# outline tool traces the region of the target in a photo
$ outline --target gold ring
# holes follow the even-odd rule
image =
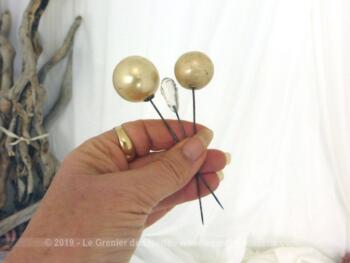
[[[131,161],[135,158],[136,154],[135,148],[134,145],[128,135],[125,131],[122,126],[119,126],[115,128],[114,129],[118,138],[119,144],[121,148],[121,149],[125,155],[127,161]]]

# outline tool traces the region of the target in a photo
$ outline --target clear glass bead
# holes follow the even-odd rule
[[[177,112],[179,108],[178,89],[176,84],[174,80],[170,78],[164,78],[161,83],[161,92],[168,106],[173,112]]]

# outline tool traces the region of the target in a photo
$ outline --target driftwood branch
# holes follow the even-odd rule
[[[12,21],[10,12],[6,11],[1,15],[0,26],[0,33],[6,37],[8,37],[11,29]]]
[[[0,236],[1,236],[23,223],[27,222],[32,216],[37,209],[40,203],[38,202],[34,204],[33,204],[22,210],[21,210],[10,216],[5,219],[1,220],[0,225]]]
[[[0,35],[0,55],[2,63],[1,76],[1,90],[3,93],[7,93],[12,85],[13,85],[13,67],[15,55],[15,50],[13,46],[9,40],[5,35],[1,34]]]
[[[24,230],[18,226],[30,219],[37,206],[37,202],[42,198],[58,168],[59,163],[51,152],[47,132],[44,124],[49,124],[62,112],[70,100],[72,92],[72,49],[75,35],[81,23],[81,16],[75,19],[64,40],[62,45],[42,67],[38,70],[38,60],[43,50],[40,35],[38,31],[40,21],[50,0],[30,0],[28,5],[24,12],[20,25],[18,38],[20,51],[22,55],[22,67],[19,76],[14,80],[14,61],[16,52],[9,38],[11,27],[11,14],[7,11],[0,15],[0,221],[0,236],[11,230],[16,229],[16,233]],[[47,90],[45,80],[50,70],[69,55],[69,57],[60,89],[59,96],[53,107],[45,118],[43,109],[46,102]],[[11,193],[11,203],[6,196]],[[13,232],[9,232],[6,236],[12,236]]]
[[[43,84],[49,71],[57,64],[65,58],[70,50],[71,50],[76,32],[79,27],[81,23],[82,19],[81,17],[77,17],[71,27],[60,49],[59,48],[56,52],[40,70],[38,75],[39,77],[39,82]]]
[[[60,93],[57,100],[50,111],[45,118],[44,122],[44,126],[48,128],[53,124],[61,114],[62,112],[67,106],[72,97],[72,76],[73,54],[71,51],[68,59],[66,68],[60,90]]]

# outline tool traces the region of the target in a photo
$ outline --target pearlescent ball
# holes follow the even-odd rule
[[[113,81],[114,87],[118,94],[123,98],[131,102],[141,102],[154,95],[158,88],[159,84],[159,74],[156,68],[152,62],[145,58],[140,56],[129,56],[124,59],[115,67],[113,75]]]
[[[192,51],[194,52],[189,52],[182,55],[177,61],[175,67],[175,74],[176,78],[181,85],[182,86],[189,89],[200,89],[206,86],[211,80],[213,76],[214,72],[214,66],[210,58],[206,54],[196,51]]]

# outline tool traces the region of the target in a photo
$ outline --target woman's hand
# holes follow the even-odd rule
[[[84,143],[67,156],[52,183],[39,208],[24,233],[7,259],[8,262],[128,262],[133,254],[136,242],[140,237],[144,228],[156,222],[176,205],[197,198],[196,184],[194,176],[199,170],[212,189],[216,189],[219,183],[217,172],[223,169],[228,162],[227,157],[223,152],[216,150],[206,150],[212,138],[212,131],[199,125],[197,134],[174,145],[172,138],[161,121],[148,120],[127,123],[122,126],[133,142],[136,149],[137,156],[132,162],[128,163],[119,145],[114,131],[110,131],[89,140]],[[101,242],[121,240],[118,246],[103,246]],[[180,138],[180,133],[177,121],[169,121],[171,126]],[[192,124],[184,122],[186,133],[191,134]],[[209,193],[202,183],[199,190],[203,196]]]

